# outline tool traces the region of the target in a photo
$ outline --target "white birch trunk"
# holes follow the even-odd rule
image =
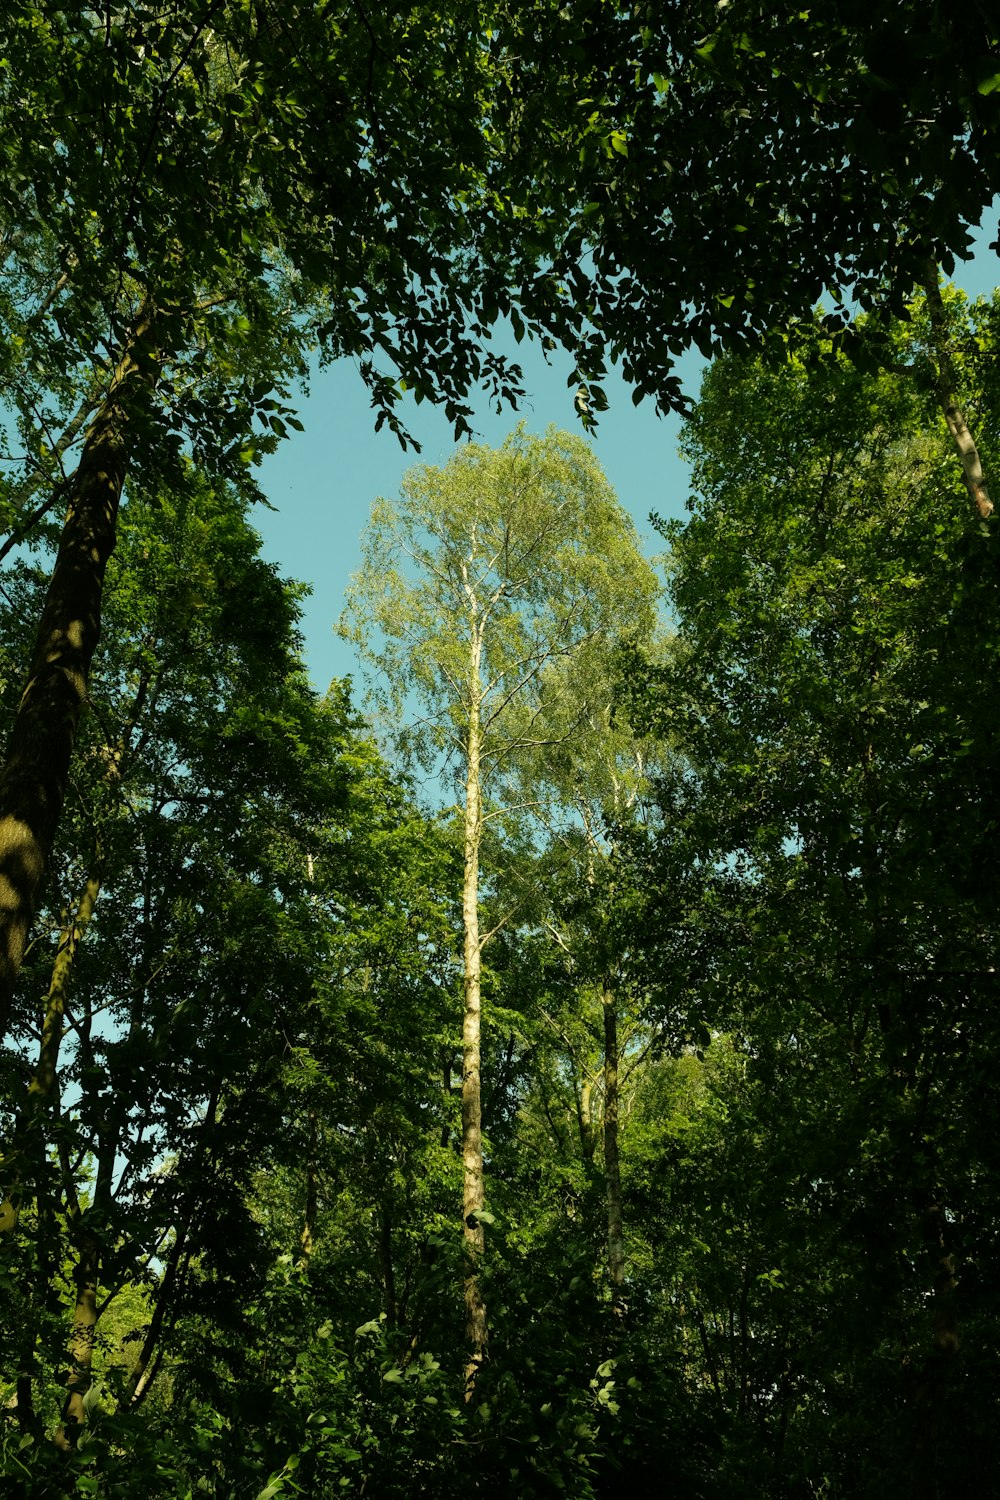
[[[486,1355],[487,1332],[486,1308],[480,1284],[480,1264],[484,1249],[484,1227],[478,1213],[484,1208],[484,1176],[482,1134],[481,1054],[481,948],[478,907],[479,855],[482,827],[481,790],[481,688],[480,677],[482,638],[473,603],[473,623],[469,670],[469,707],[464,828],[463,920],[464,930],[464,997],[462,1098],[463,1218],[464,1222],[466,1337],[468,1356],[466,1368],[466,1399],[471,1400],[478,1372]]]

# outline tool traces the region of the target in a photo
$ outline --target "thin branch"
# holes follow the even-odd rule
[[[2,562],[11,551],[25,542],[37,524],[53,507],[66,490],[69,481],[62,481],[55,488],[49,498],[40,504],[22,524],[11,532],[0,550],[0,562]]]
[[[480,937],[479,944],[479,951],[482,952],[488,942],[507,926],[524,904],[523,900],[514,904],[493,927]]]

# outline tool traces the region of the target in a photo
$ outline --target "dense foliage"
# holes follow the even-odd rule
[[[318,702],[297,663],[296,591],[261,560],[241,495],[187,467],[175,487],[129,493],[61,843],[26,959],[23,1007],[3,1063],[10,1110],[4,1208],[5,1476],[27,1496],[519,1494],[737,1496],[957,1496],[988,1491],[999,1474],[996,1269],[995,926],[996,567],[993,521],[978,518],[920,365],[934,332],[923,303],[892,330],[895,372],[868,372],[832,349],[823,330],[780,366],[732,356],[712,366],[686,438],[695,490],[689,522],[668,526],[671,639],[636,631],[546,652],[529,702],[512,705],[478,902],[494,936],[481,953],[481,1193],[475,1273],[489,1332],[468,1378],[469,1222],[463,1222],[463,818],[425,808],[381,759],[340,691]],[[1000,306],[946,295],[950,337],[987,466],[998,409],[994,354]],[[452,472],[419,470],[408,486],[474,537],[491,455],[477,450]],[[43,560],[25,555],[9,569],[1,628],[5,661],[16,660]],[[438,707],[457,724],[445,657]]]
[[[1000,302],[967,305],[939,283],[999,188],[1000,34],[988,5],[857,4],[802,10],[739,0],[655,4],[225,0],[46,6],[15,0],[0,15],[0,522],[0,711],[9,740],[0,778],[0,1471],[6,1492],[32,1497],[524,1496],[942,1500],[1000,1491],[996,869],[1000,566],[989,485],[1000,422]],[[689,522],[669,526],[663,623],[649,566],[583,440],[550,431],[411,473],[399,503],[376,510],[354,623],[397,721],[379,747],[341,684],[318,698],[298,658],[298,587],[265,563],[249,518],[256,460],[295,429],[290,393],[313,359],[354,358],[375,412],[406,444],[402,397],[438,401],[465,435],[472,387],[514,404],[521,374],[489,341],[502,323],[572,353],[571,401],[590,424],[609,356],[662,408],[683,405],[672,362],[690,342],[716,357],[686,431],[694,492]],[[459,758],[460,797],[419,792],[405,748]]]

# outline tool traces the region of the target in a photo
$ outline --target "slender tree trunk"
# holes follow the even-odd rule
[[[182,1265],[197,1204],[197,1186],[201,1179],[202,1163],[208,1151],[210,1138],[215,1125],[220,1092],[215,1088],[209,1099],[196,1151],[188,1169],[192,1186],[182,1202],[183,1206],[175,1225],[175,1236],[159,1286],[155,1306],[138,1359],[130,1374],[119,1408],[123,1411],[136,1409],[145,1398],[159,1368],[162,1350],[159,1346],[164,1332],[178,1282],[182,1275]]]
[[[120,1411],[135,1409],[141,1404],[153,1382],[162,1356],[161,1342],[176,1285],[181,1276],[181,1265],[187,1245],[187,1239],[194,1210],[194,1202],[189,1202],[181,1219],[175,1228],[175,1236],[159,1286],[155,1307],[137,1360],[130,1373],[119,1407]]]
[[[932,260],[928,263],[924,286],[932,333],[933,351],[936,367],[936,387],[939,403],[962,464],[963,476],[971,500],[979,517],[988,518],[995,509],[987,488],[976,442],[967,424],[958,395],[959,381],[951,351],[950,337],[940,292],[937,263]]]
[[[749,1358],[749,1329],[748,1306],[750,1271],[749,1266],[744,1265],[741,1285],[739,1305],[740,1392],[739,1407],[741,1414],[745,1414],[748,1408],[750,1383]]]
[[[23,1374],[18,1376],[16,1381],[15,1404],[16,1416],[19,1429],[23,1432],[29,1432],[34,1427],[36,1420],[33,1402],[33,1393],[32,1380],[29,1375]]]
[[[41,1138],[43,1111],[53,1094],[68,997],[71,972],[78,948],[94,911],[100,889],[100,878],[94,873],[88,879],[79,900],[75,917],[64,925],[54,961],[43,1022],[38,1061],[28,1089],[27,1101],[20,1111],[14,1127],[12,1147],[5,1164],[3,1229],[8,1232],[16,1227],[25,1179],[29,1178],[35,1187],[39,1168],[44,1162],[44,1142]]]
[[[74,1273],[76,1295],[67,1349],[69,1360],[61,1427],[54,1438],[59,1447],[75,1447],[87,1418],[87,1396],[93,1381],[93,1356],[99,1312],[98,1295],[102,1261],[102,1229],[109,1224],[113,1198],[112,1190],[121,1132],[120,1121],[112,1119],[99,1126],[95,1156],[96,1164],[92,1203],[84,1209],[74,1183],[68,1183],[68,1219],[76,1226],[77,1264]],[[93,1068],[93,1055],[90,1048],[89,1017],[85,1026],[84,1071]]]
[[[116,539],[117,515],[127,467],[127,408],[139,384],[148,380],[153,358],[150,343],[152,312],[145,306],[112,379],[110,389],[90,427],[70,490],[64,527],[35,642],[27,682],[16,715],[0,777],[0,1037],[7,1035],[17,977],[64,800],[74,742],[84,702],[91,662],[100,637],[103,579]]]
[[[595,1152],[595,1143],[593,1123],[593,1084],[589,1078],[584,1078],[576,1095],[577,1116],[581,1150],[585,1162],[593,1163]]]
[[[382,1277],[387,1327],[393,1329],[398,1326],[399,1314],[392,1254],[392,1229],[388,1208],[384,1202],[379,1210],[378,1258]]]
[[[317,1181],[318,1149],[318,1119],[315,1111],[309,1111],[309,1134],[306,1167],[306,1189],[303,1222],[300,1238],[300,1255],[299,1264],[302,1269],[307,1268],[313,1251],[318,1202]]]
[[[610,979],[606,976],[602,982],[602,1002],[604,1026],[604,1148],[608,1230],[608,1262],[613,1311],[619,1316],[625,1315],[624,1278],[625,1262],[619,1148],[619,1052],[616,1002]]]
[[[68,1350],[71,1359],[61,1425],[55,1439],[57,1446],[67,1449],[75,1447],[86,1421],[85,1398],[92,1385],[92,1365],[97,1323],[97,1299],[100,1263],[99,1243],[95,1235],[89,1231],[82,1234],[79,1258],[75,1274],[76,1298]]]
[[[452,1091],[452,1052],[445,1047],[441,1052],[442,1068],[442,1086],[445,1117],[441,1130],[440,1143],[442,1148],[447,1148],[451,1135],[451,1125],[448,1117]]]
[[[485,1203],[482,1132],[481,1055],[481,948],[478,913],[479,853],[482,832],[480,744],[480,674],[481,640],[474,623],[470,663],[470,703],[468,729],[464,845],[463,921],[464,925],[464,990],[462,1095],[463,1217],[464,1221],[466,1337],[468,1360],[466,1367],[466,1400],[472,1397],[477,1374],[485,1358],[487,1341],[487,1313],[480,1282],[480,1267],[485,1245],[484,1227],[479,1214]]]
[[[100,891],[100,878],[96,873],[89,876],[79,899],[75,917],[63,930],[57,950],[48,993],[37,1068],[29,1088],[29,1098],[45,1100],[51,1097],[54,1086],[67,1005],[71,972],[81,942],[94,912]]]
[[[37,1201],[37,1227],[34,1235],[39,1254],[33,1271],[28,1273],[36,1284],[27,1287],[26,1310],[36,1308],[36,1297],[49,1286],[60,1258],[61,1243],[56,1222],[56,1206],[46,1178],[45,1113],[53,1095],[73,963],[82,937],[93,913],[100,889],[99,877],[92,875],[84,886],[74,919],[64,926],[53,965],[36,1068],[27,1095],[15,1121],[11,1147],[4,1169],[3,1229],[9,1233],[16,1228],[25,1191]],[[31,1363],[37,1332],[37,1318],[29,1328],[19,1357],[18,1408],[33,1416],[31,1396]]]
[[[716,1363],[711,1347],[703,1314],[700,1308],[696,1306],[694,1314],[699,1333],[706,1368],[710,1377],[713,1389],[721,1410],[725,1409],[725,1402],[719,1379],[719,1375]]]

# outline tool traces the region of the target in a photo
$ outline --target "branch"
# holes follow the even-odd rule
[[[550,921],[546,920],[543,925],[550,936],[563,951],[570,960],[571,964],[575,964],[575,958],[569,946],[562,935],[554,925]]]
[[[507,693],[498,705],[483,722],[484,732],[506,708],[516,695],[536,676],[547,662],[568,656],[596,637],[600,632],[595,628],[576,639],[561,645],[553,645],[526,655],[511,663],[504,670],[503,677],[518,671],[528,663],[531,667]],[[483,690],[484,699],[494,690],[495,682],[490,682]]]
[[[48,499],[40,504],[22,524],[11,532],[0,550],[0,563],[14,549],[24,543],[36,525],[53,507],[68,487],[68,481],[63,480],[57,485]]]
[[[527,799],[516,803],[505,803],[497,807],[494,811],[482,814],[481,821],[484,825],[501,818],[508,813],[542,806],[540,799]]]
[[[479,944],[480,954],[489,941],[508,925],[514,916],[524,905],[523,900],[514,904],[493,927],[480,937]]]
[[[950,434],[960,457],[964,481],[975,510],[981,519],[987,519],[995,508],[988,491],[977,446],[958,401],[958,376],[952,355],[946,316],[940,292],[937,263],[932,257],[927,264],[924,285],[937,365],[936,385],[939,402]]]
[[[37,523],[56,502],[69,483],[71,478],[62,462],[62,457],[78,436],[87,419],[99,404],[97,398],[85,398],[58,439],[53,443],[45,420],[35,410],[34,418],[50,441],[51,452],[58,462],[61,478],[49,499],[11,534],[0,553],[0,562],[15,547],[23,542]],[[12,497],[15,505],[23,504],[44,481],[50,478],[49,473],[36,463],[37,472],[17,486]],[[26,403],[33,408],[35,403],[25,394]]]

